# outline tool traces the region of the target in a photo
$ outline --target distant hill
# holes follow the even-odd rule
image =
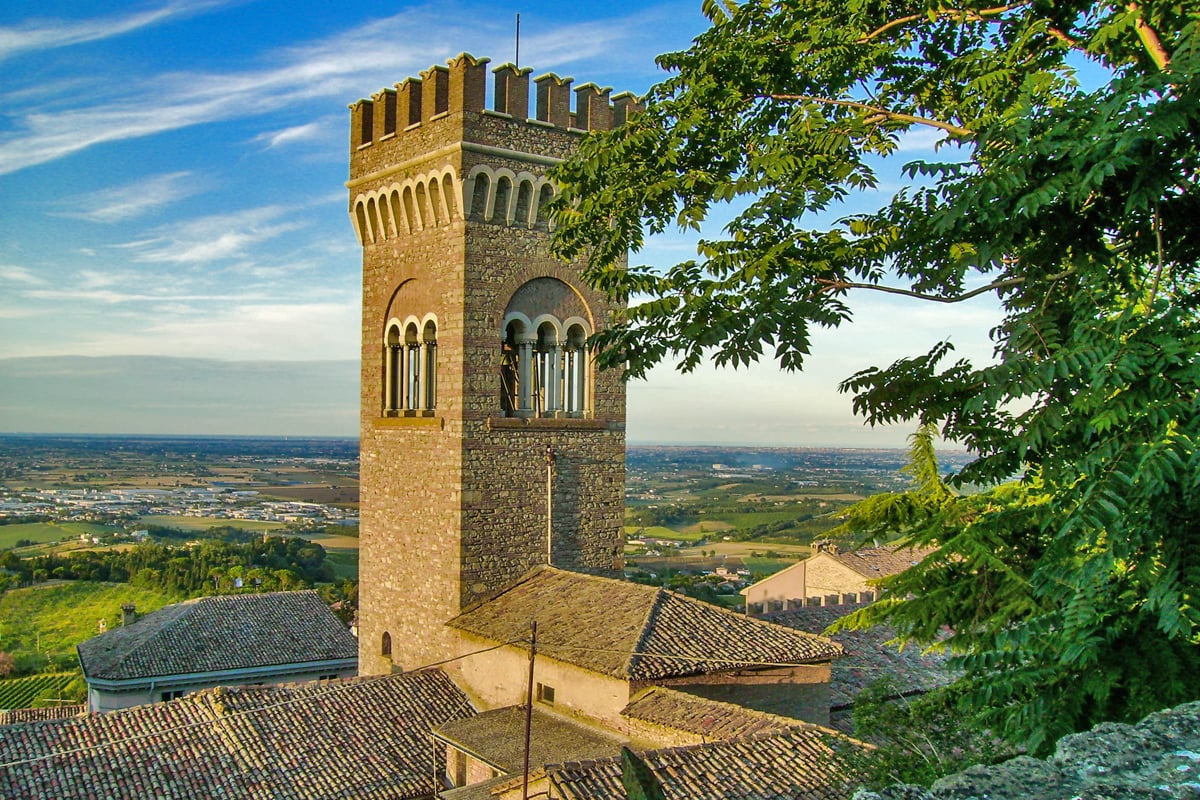
[[[0,432],[258,435],[358,436],[359,363],[355,360],[295,361],[245,361],[147,356],[0,358]]]

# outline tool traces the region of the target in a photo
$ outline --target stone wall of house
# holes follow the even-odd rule
[[[858,593],[871,590],[866,578],[837,561],[825,553],[816,553],[805,562],[807,566],[807,593],[795,593],[792,597],[837,595],[847,593]]]
[[[620,375],[587,365],[587,401],[583,413],[526,418],[503,415],[500,370],[505,311],[516,294],[526,306],[543,299],[553,311],[570,305],[594,332],[607,326],[616,308],[580,280],[581,263],[564,264],[549,255],[549,230],[541,206],[553,191],[545,173],[574,150],[582,131],[618,125],[636,105],[635,99],[549,75],[530,80],[530,71],[506,65],[493,70],[493,101],[487,105],[487,62],[465,54],[351,106],[350,218],[363,249],[363,289],[361,403],[360,671],[367,675],[442,661],[455,650],[455,639],[442,624],[470,603],[496,591],[547,559],[559,567],[615,575],[622,563],[625,397]],[[436,325],[436,407],[396,412],[387,403],[388,328],[408,320]],[[547,452],[554,460],[547,476]]]
[[[1158,798],[1178,800],[1200,797],[1200,702],[1194,702],[1150,715],[1136,725],[1104,723],[1087,732],[1061,738],[1053,755],[1042,760],[1022,756],[990,767],[975,767],[937,781],[930,789],[898,785],[879,792],[859,791],[854,800],[966,800],[977,798],[993,800],[1072,800],[1076,798]]]
[[[826,663],[701,675],[655,682],[681,692],[762,712],[823,725],[828,725],[830,708],[830,665]]]
[[[630,701],[630,684],[626,681],[569,664],[539,653],[535,660],[534,683],[554,689],[553,703],[543,703],[559,713],[605,724],[618,730],[622,722],[621,711]],[[449,669],[461,680],[455,680],[460,686],[464,686],[482,710],[525,704],[528,690],[528,651],[510,646],[481,652],[495,643],[462,632],[462,653],[476,653],[464,657]]]

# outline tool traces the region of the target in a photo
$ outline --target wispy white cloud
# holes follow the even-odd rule
[[[282,206],[269,206],[224,214],[212,215],[179,223],[158,227],[153,238],[129,242],[117,246],[133,253],[134,261],[146,263],[207,263],[243,257],[251,247],[297,229],[298,223],[280,220],[287,211]]]
[[[60,158],[102,143],[142,137],[198,124],[262,115],[314,99],[350,98],[414,74],[462,49],[483,53],[493,49],[508,50],[508,23],[489,25],[468,12],[457,16],[473,22],[455,24],[441,8],[421,7],[363,25],[308,44],[278,50],[264,57],[265,68],[229,73],[169,73],[108,88],[113,94],[97,104],[68,106],[90,95],[79,91],[55,99],[53,111],[36,110],[12,115],[15,119],[0,136],[0,175]],[[588,58],[603,56],[628,61],[628,38],[647,35],[651,20],[663,16],[662,10],[651,10],[592,23],[562,26],[531,36],[522,49],[543,69],[562,69]],[[265,139],[273,146],[286,142],[289,136],[308,136],[307,125],[278,131],[279,140]],[[413,38],[412,30],[434,31],[438,34]]]
[[[203,186],[191,173],[184,171],[153,176],[131,183],[67,199],[68,208],[58,213],[63,216],[103,223],[114,223],[133,219],[160,209],[201,190]]]
[[[269,149],[305,141],[319,140],[327,136],[330,129],[336,125],[330,117],[318,122],[313,122],[280,130],[265,132],[255,137],[252,141],[256,143],[265,143],[268,150]]]
[[[0,264],[0,283],[11,283],[35,286],[45,284],[45,280],[26,267]]]
[[[162,299],[162,305],[152,306],[152,313],[143,314],[143,325],[133,329],[82,331],[71,344],[71,352],[83,355],[168,355],[184,357],[218,357],[234,360],[267,359],[354,359],[358,353],[359,299],[348,292],[317,302],[281,303],[271,299],[226,298],[223,302],[208,304],[193,296]]]
[[[118,36],[175,18],[195,15],[211,8],[228,4],[228,0],[210,0],[206,2],[174,2],[155,8],[129,14],[77,21],[45,20],[30,21],[18,26],[0,27],[0,61],[24,52],[45,50]]]

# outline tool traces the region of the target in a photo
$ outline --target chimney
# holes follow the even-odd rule
[[[128,603],[121,606],[122,616],[122,625],[127,626],[133,624],[136,620],[136,606],[132,603]]]

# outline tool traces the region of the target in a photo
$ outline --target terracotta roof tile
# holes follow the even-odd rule
[[[753,798],[757,800],[832,800],[850,795],[848,783],[839,770],[836,748],[858,744],[823,729],[801,726],[782,731],[693,746],[649,751],[639,754],[661,783],[666,800]],[[619,757],[587,763],[563,764],[548,768],[552,783],[564,800],[625,800],[626,794],[621,782],[621,763]]]
[[[638,694],[621,712],[623,716],[714,739],[728,739],[752,734],[781,731],[796,726],[794,720],[728,703],[700,697],[664,687],[652,687]]]
[[[77,646],[85,675],[90,679],[127,680],[158,676],[243,669],[255,667],[357,658],[357,640],[314,591],[207,596],[162,608],[126,626],[106,632]]]
[[[87,712],[87,704],[70,704],[53,706],[0,710],[0,726],[5,725],[56,719],[63,719],[80,716]]]
[[[69,799],[158,797],[179,800],[262,798],[297,800],[351,796],[368,800],[400,800],[430,795],[433,790],[433,751],[427,732],[450,719],[474,714],[466,698],[442,672],[430,671],[410,674],[284,686],[206,690],[178,700],[67,720],[8,726],[0,730],[0,797]]]
[[[618,678],[648,680],[725,671],[764,664],[788,665],[826,661],[841,655],[840,647],[827,639],[758,620],[658,588],[542,567],[491,599],[474,605],[447,624],[498,642],[526,643],[533,619],[538,623],[538,651],[551,657]]]
[[[935,548],[895,548],[884,546],[844,552],[821,551],[845,566],[868,578],[877,578],[899,573],[918,563],[935,550]]]
[[[888,643],[896,636],[891,626],[877,626],[870,629],[838,632],[829,636],[844,647],[846,656],[832,664],[830,685],[831,707],[837,709],[852,705],[855,695],[882,678],[889,678],[899,693],[908,694],[927,691],[950,682],[954,676],[946,665],[946,656],[938,653],[926,653],[916,646],[901,647]],[[781,625],[812,633],[821,633],[838,619],[862,608],[866,604],[850,604],[838,606],[814,606],[771,615],[769,619]]]
[[[520,772],[524,765],[524,739],[526,712],[524,706],[514,706],[484,712],[469,718],[451,720],[437,729],[434,735],[506,773]],[[532,717],[530,764],[536,766],[547,762],[611,756],[619,753],[624,740],[548,712],[535,706]]]

